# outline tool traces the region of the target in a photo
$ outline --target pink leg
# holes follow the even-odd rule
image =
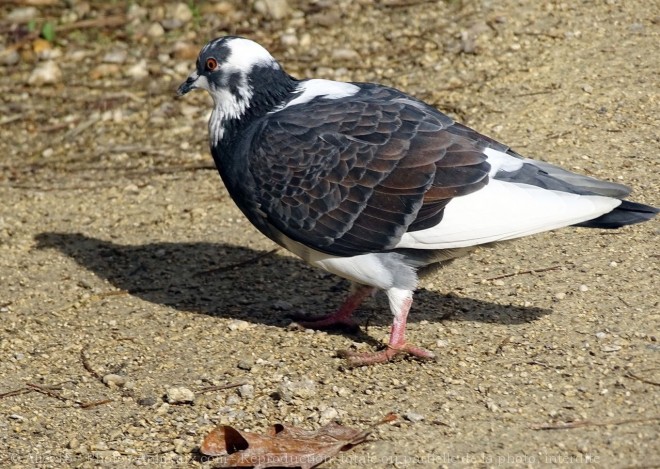
[[[406,343],[405,334],[408,313],[412,304],[412,292],[406,292],[402,295],[400,291],[388,291],[391,306],[395,313],[393,324],[391,327],[390,339],[386,349],[379,352],[358,353],[348,352],[343,352],[342,356],[346,358],[351,366],[362,366],[380,363],[384,363],[391,360],[395,356],[399,354],[407,354],[419,358],[428,359],[436,357],[433,353],[423,348],[412,345]]]
[[[340,326],[356,329],[360,326],[351,318],[352,314],[365,298],[372,294],[375,289],[372,287],[362,286],[358,286],[348,297],[336,312],[326,316],[316,319],[296,322],[302,326],[309,329],[322,329]]]

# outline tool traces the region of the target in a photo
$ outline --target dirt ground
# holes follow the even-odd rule
[[[178,100],[173,91],[192,69],[197,51],[209,38],[231,32],[261,41],[294,76],[380,82],[401,88],[524,154],[633,187],[633,200],[660,205],[660,3],[637,0],[588,2],[360,0],[279,2],[262,0],[249,7],[239,2],[164,3],[80,2],[25,10],[27,2],[4,2],[0,9],[0,104],[0,467],[214,467],[197,452],[203,436],[219,422],[258,432],[278,421],[313,429],[332,420],[360,429],[394,411],[399,420],[376,428],[369,440],[323,465],[328,468],[387,467],[519,467],[582,466],[639,468],[660,466],[660,384],[658,220],[612,232],[570,228],[479,251],[426,278],[416,297],[409,323],[409,340],[437,352],[435,362],[400,360],[380,366],[346,369],[334,351],[347,348],[368,350],[386,341],[391,317],[383,296],[369,301],[360,310],[361,333],[300,331],[290,327],[290,312],[327,313],[341,302],[347,283],[308,266],[264,238],[243,219],[222,186],[208,153],[206,124],[210,98],[199,92]],[[171,387],[185,387],[195,393],[194,403],[168,403],[166,394]],[[55,24],[54,44],[35,39],[44,24]]]

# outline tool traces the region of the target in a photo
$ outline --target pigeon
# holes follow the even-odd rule
[[[303,324],[320,328],[352,324],[351,315],[362,301],[377,291],[385,291],[393,317],[387,348],[367,353],[348,352],[344,355],[353,366],[387,362],[399,354],[425,359],[434,357],[434,353],[406,341],[406,322],[420,274],[429,266],[446,264],[481,245],[486,245],[569,226],[612,229],[649,220],[659,209],[623,199],[631,192],[626,186],[570,172],[548,163],[526,158],[505,145],[459,123],[428,104],[392,87],[371,83],[333,81],[325,79],[297,79],[289,75],[264,47],[244,37],[226,36],[212,40],[200,50],[195,69],[177,90],[179,97],[195,89],[207,90],[214,103],[208,124],[211,154],[225,186],[240,210],[261,233],[312,265],[351,281],[351,293],[335,313]]]

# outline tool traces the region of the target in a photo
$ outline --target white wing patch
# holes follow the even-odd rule
[[[491,169],[488,175],[492,178],[500,170],[508,172],[512,172],[521,169],[525,160],[512,156],[500,151],[491,148],[487,148],[482,152],[488,156],[488,163],[491,164]]]
[[[622,202],[617,199],[600,196],[587,196],[549,190],[526,184],[513,183],[491,179],[488,185],[474,193],[451,200],[445,209],[442,221],[434,227],[419,231],[406,233],[396,247],[401,248],[430,249],[444,249],[470,246],[516,238],[571,225],[595,218],[612,210]]]
[[[301,83],[297,91],[302,93],[302,94],[286,104],[284,107],[278,109],[273,112],[292,106],[305,103],[310,101],[317,96],[323,96],[329,99],[338,99],[356,94],[361,89],[357,86],[350,83],[321,79],[311,79]]]

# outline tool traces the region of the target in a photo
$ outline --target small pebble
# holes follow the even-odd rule
[[[644,25],[641,23],[632,23],[628,28],[629,31],[634,33],[638,33],[644,31]]]
[[[97,441],[99,442],[92,443],[90,447],[91,450],[96,451],[94,450],[100,451],[104,451],[109,449],[109,448],[108,444],[104,441]]]
[[[168,17],[178,22],[182,25],[189,22],[193,19],[193,13],[189,5],[183,2],[179,2],[168,9]]]
[[[421,421],[424,420],[424,415],[414,412],[406,412],[403,416],[405,419],[413,423],[416,423]]]
[[[294,34],[285,34],[280,37],[280,42],[283,46],[288,47],[292,47],[298,45],[299,41],[297,36]]]
[[[167,18],[161,21],[161,23],[164,29],[169,31],[177,29],[182,27],[184,24],[183,22],[175,18]]]
[[[103,450],[101,451],[92,451],[92,456],[96,459],[107,461],[117,461],[122,456],[120,452],[115,450]]]
[[[160,415],[164,415],[168,413],[169,412],[170,404],[163,402],[156,410],[156,414]]]
[[[240,360],[237,365],[238,368],[244,370],[249,371],[253,368],[254,364],[253,360],[245,359],[244,360]]]
[[[238,393],[242,399],[250,399],[254,397],[254,386],[251,384],[244,384],[238,388]]]
[[[125,376],[114,374],[108,374],[102,377],[103,383],[110,387],[122,387],[125,385],[127,380]]]
[[[280,300],[276,300],[278,301],[273,302],[273,309],[280,311],[288,311],[292,309],[293,308],[292,304],[286,301]]]
[[[115,63],[103,63],[93,68],[89,73],[89,77],[93,80],[97,80],[103,78],[112,76],[119,75],[121,69],[119,65]]]
[[[601,348],[602,351],[607,353],[614,352],[621,350],[622,347],[618,345],[614,344],[609,344],[611,345],[603,345]]]
[[[157,399],[155,397],[151,396],[146,396],[148,397],[144,397],[137,400],[137,404],[142,406],[146,406],[147,407],[155,405],[157,403]]]
[[[308,378],[304,378],[294,381],[285,381],[280,384],[275,393],[276,397],[286,402],[290,402],[295,397],[306,399],[314,397],[316,394],[316,386],[315,382]]]
[[[492,401],[490,400],[489,399],[486,403],[486,408],[491,411],[494,412],[499,412],[500,410],[499,406]]]
[[[324,424],[326,424],[332,421],[333,421],[339,417],[339,413],[335,408],[331,407],[327,407],[322,411],[320,413],[319,423]]]
[[[253,7],[255,11],[270,19],[278,20],[282,19],[287,16],[289,10],[289,6],[287,0],[256,0]]]
[[[166,390],[166,398],[168,403],[173,404],[191,403],[194,402],[195,396],[193,392],[189,389],[185,387],[172,387]]]
[[[601,331],[601,332],[596,333],[596,338],[600,340],[604,339],[607,335],[606,333]]]
[[[124,75],[131,78],[138,79],[147,77],[149,74],[149,72],[146,60],[143,59],[124,70]]]
[[[231,320],[227,326],[230,331],[243,331],[249,328],[249,324],[247,321],[241,320]]]
[[[353,61],[360,60],[360,56],[358,52],[352,49],[344,48],[334,49],[332,53],[332,58],[336,60]]]
[[[20,60],[20,54],[16,50],[12,49],[4,49],[0,45],[0,64],[9,66],[17,64]]]
[[[589,289],[587,285],[583,284],[579,286],[579,291],[582,292],[587,292]]]
[[[558,292],[560,293],[556,293],[554,296],[557,300],[561,300],[565,299],[566,295],[566,293],[562,292]]]
[[[123,49],[118,49],[111,51],[107,52],[103,57],[102,61],[106,63],[117,64],[121,64],[125,62],[127,58],[127,51]]]
[[[460,36],[460,48],[461,52],[468,54],[474,54],[476,51],[476,38],[471,34],[467,31],[461,31]],[[513,44],[511,47],[514,51],[513,46],[517,45],[519,44]]]
[[[181,41],[177,41],[173,46],[173,54],[174,58],[181,60],[195,60],[199,52],[199,48],[198,45],[187,42]],[[186,67],[189,67],[189,64],[185,63]]]
[[[306,20],[312,25],[317,25],[327,27],[331,27],[337,24],[341,21],[341,14],[336,11],[321,11],[321,12],[310,16]]]
[[[148,14],[148,10],[145,8],[140,6],[136,3],[131,3],[127,11],[127,16],[129,20],[138,20],[146,18]]]
[[[36,7],[29,6],[27,7],[17,8],[8,13],[6,17],[7,22],[14,23],[26,23],[33,19],[37,18],[39,12]]]
[[[153,38],[155,38],[162,37],[165,33],[165,31],[163,27],[160,23],[156,22],[153,22],[149,27],[147,31],[147,35]]]
[[[62,72],[54,61],[47,61],[39,65],[33,70],[28,79],[28,83],[32,85],[37,85],[52,84],[60,82],[62,79]]]

